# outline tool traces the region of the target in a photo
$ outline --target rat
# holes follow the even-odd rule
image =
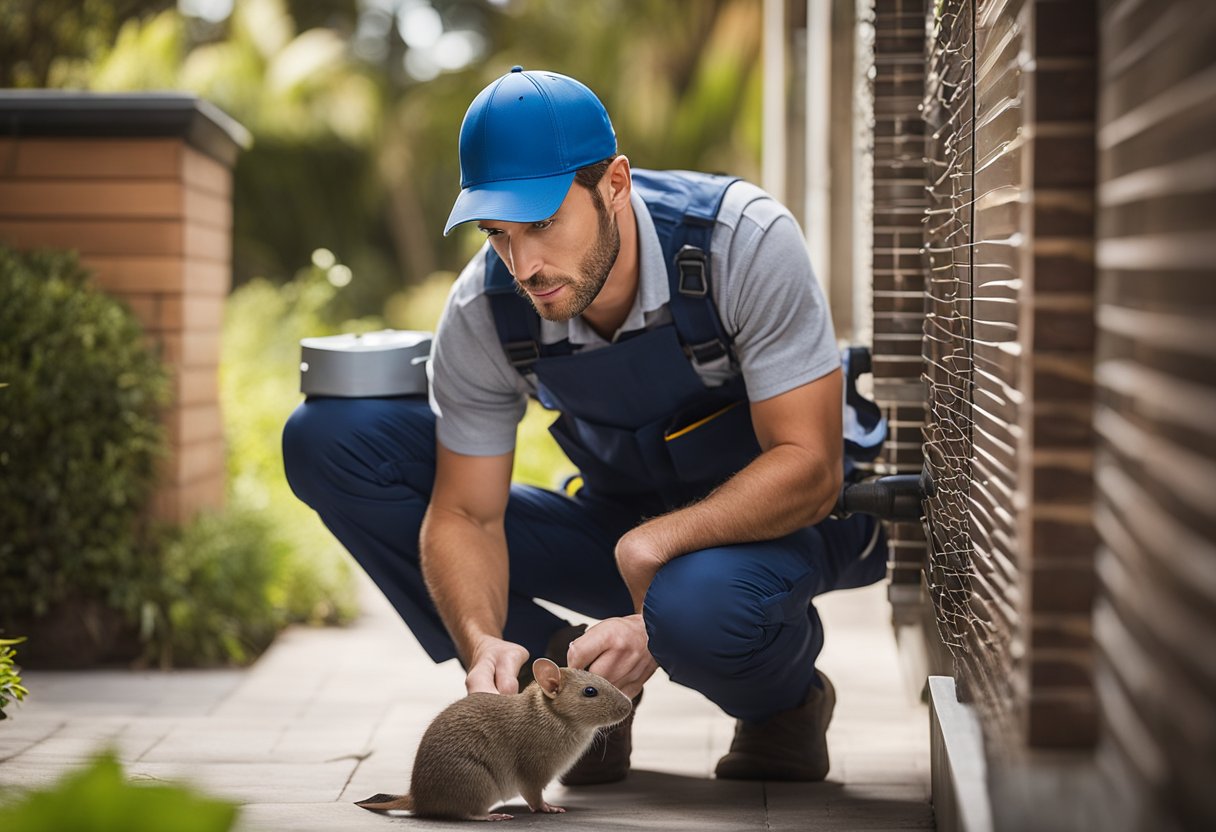
[[[439,712],[424,733],[416,753],[408,795],[377,794],[355,804],[381,814],[393,810],[411,810],[415,816],[475,820],[509,820],[510,814],[488,812],[495,805],[519,793],[533,812],[560,813],[566,810],[543,801],[543,787],[570,768],[590,745],[599,730],[622,722],[632,710],[632,702],[605,678],[585,670],[562,668],[544,657],[533,662],[534,681],[518,694],[471,693]]]

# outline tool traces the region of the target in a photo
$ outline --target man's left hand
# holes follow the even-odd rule
[[[637,614],[618,618],[606,619],[588,629],[586,633],[571,643],[568,650],[567,663],[569,667],[585,669],[604,677],[631,699],[638,695],[646,681],[654,674],[658,666],[648,649],[648,638],[641,614]]]

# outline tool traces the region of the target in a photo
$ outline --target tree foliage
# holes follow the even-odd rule
[[[74,61],[87,61],[109,48],[122,22],[174,6],[174,0],[0,0],[0,87],[44,87],[58,84],[62,76],[55,76],[53,72],[63,73]]]

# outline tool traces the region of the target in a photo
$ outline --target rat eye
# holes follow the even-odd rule
[[[593,686],[588,686],[583,689],[582,693],[586,697],[594,697],[598,695],[598,689]]]

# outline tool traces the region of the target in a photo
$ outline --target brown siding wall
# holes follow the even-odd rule
[[[173,374],[175,399],[166,416],[172,452],[165,465],[153,512],[162,519],[181,523],[200,508],[219,506],[223,501],[225,458],[217,379],[224,300],[231,280],[231,174],[228,168],[178,139],[0,139],[0,241],[20,248],[51,247],[78,250],[84,265],[94,271],[99,285],[128,304],[162,352]]]
[[[1216,6],[1207,0],[1168,3],[1104,1],[1101,28],[1101,94],[1099,98],[1097,295],[1096,522],[1101,541],[1098,557],[1099,595],[1094,622],[1099,651],[1097,678],[1103,737],[1097,758],[1110,788],[1112,829],[1216,829],[1216,523],[1216,172]]]

